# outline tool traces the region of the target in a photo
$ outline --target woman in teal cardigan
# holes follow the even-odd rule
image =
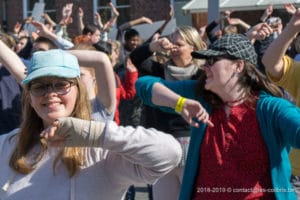
[[[140,78],[136,84],[137,93],[147,105],[157,106],[166,111],[179,113],[192,125],[191,140],[180,196],[180,200],[220,199],[224,200],[243,199],[297,199],[290,183],[291,172],[288,156],[290,147],[300,148],[300,109],[282,97],[281,91],[256,69],[256,53],[250,41],[242,35],[236,34],[226,35],[214,42],[208,50],[194,52],[193,56],[197,58],[207,58],[206,63],[203,67],[204,73],[197,81],[186,81],[170,82],[150,76]]]

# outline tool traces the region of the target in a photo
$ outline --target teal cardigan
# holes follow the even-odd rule
[[[272,96],[264,91],[260,91],[259,97],[256,108],[256,113],[260,129],[268,149],[270,161],[270,170],[273,187],[275,194],[277,200],[295,200],[297,199],[290,183],[291,169],[288,154],[290,147],[300,148],[300,109],[291,103],[284,99]],[[210,114],[211,108],[202,98],[196,98],[194,93],[196,84],[196,81],[191,80],[171,82],[155,77],[145,76],[137,80],[136,87],[137,95],[148,105],[157,107],[151,102],[152,92],[152,87],[154,83],[159,82],[178,94],[187,98],[193,99],[197,99],[206,109]],[[190,143],[180,194],[179,200],[188,200],[192,198],[193,190],[199,164],[199,151],[206,128],[206,124],[200,123],[199,128],[192,127]],[[159,107],[161,109],[167,112],[175,112],[171,109],[166,107]]]

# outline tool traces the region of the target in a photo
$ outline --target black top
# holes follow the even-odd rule
[[[190,136],[190,126],[180,115],[163,112],[157,108],[150,107],[145,105],[143,109],[142,116],[142,125],[148,128],[153,127],[157,129],[171,134],[175,137],[183,137]],[[152,61],[154,60],[149,59],[153,53],[149,49],[149,42],[136,48],[130,55],[130,57],[133,63],[137,68],[139,72],[140,76],[146,75],[150,75],[159,77],[165,80],[164,69],[164,65],[158,62]]]
[[[22,89],[21,87],[14,78],[4,67],[0,67],[0,122],[0,134],[3,134],[8,132],[20,126],[21,112],[21,97]]]

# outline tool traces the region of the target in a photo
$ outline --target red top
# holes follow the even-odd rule
[[[116,109],[114,118],[115,122],[119,125],[120,123],[119,112],[119,108],[120,100],[122,99],[126,100],[133,99],[136,94],[135,85],[136,80],[137,82],[138,76],[138,71],[131,72],[127,71],[126,71],[124,84],[122,84],[122,83],[119,76],[115,73],[116,81],[117,82],[116,85],[117,86],[116,91]]]
[[[224,108],[214,111],[211,115],[211,120],[214,124],[214,127],[208,127],[204,136],[200,150],[200,162],[193,200],[213,200],[220,199],[224,200],[263,199],[275,199],[274,194],[270,192],[272,187],[270,172],[269,157],[267,147],[260,132],[259,125],[256,118],[256,112],[244,103],[230,108],[231,112],[227,118]]]

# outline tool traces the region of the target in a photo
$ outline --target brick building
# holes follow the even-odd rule
[[[61,11],[63,6],[67,3],[73,2],[73,14],[72,14],[74,22],[68,27],[68,31],[72,34],[77,34],[77,13],[78,7],[82,7],[85,13],[84,18],[84,22],[92,22],[94,18],[94,13],[98,11],[101,15],[104,22],[110,17],[110,12],[109,8],[107,4],[110,0],[72,0],[74,1],[66,0],[0,0],[0,9],[2,14],[0,17],[1,26],[7,31],[12,31],[14,26],[17,21],[22,22],[26,17],[31,15],[33,7],[35,2],[45,3],[45,11],[49,14],[52,19],[57,20],[61,19]],[[150,18],[154,21],[163,20],[168,15],[169,9],[169,5],[174,3],[174,1],[164,0],[150,0],[152,1],[144,0],[111,0],[116,7],[120,13],[120,17],[118,19],[118,25],[130,20],[135,19],[142,16],[146,16]]]
[[[177,25],[191,25],[198,29],[199,28],[207,23],[207,13],[203,13],[183,14],[182,7],[190,0],[110,0],[33,0],[0,0],[0,11],[1,9],[0,22],[1,26],[7,31],[12,31],[14,26],[17,21],[22,22],[26,17],[31,15],[34,3],[39,2],[45,3],[45,10],[55,21],[60,19],[62,7],[67,3],[73,2],[73,14],[72,14],[74,22],[68,27],[68,31],[72,37],[72,35],[78,34],[77,23],[77,13],[78,7],[82,7],[85,13],[84,22],[92,22],[94,18],[94,13],[99,12],[104,22],[110,17],[110,11],[107,3],[111,1],[117,8],[120,13],[117,23],[119,25],[127,21],[143,16],[149,17],[154,21],[164,20],[167,16],[169,11],[169,4],[173,5],[175,12],[175,16]],[[255,11],[246,11],[234,12],[232,17],[239,17],[251,25],[255,24],[263,12],[263,10],[257,10]],[[289,18],[284,10],[275,10],[274,15],[280,16],[285,24]]]

